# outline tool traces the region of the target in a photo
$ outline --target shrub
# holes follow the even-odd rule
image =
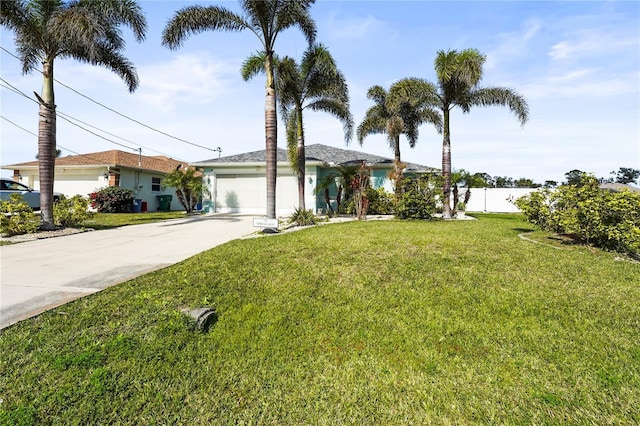
[[[367,197],[370,201],[369,210],[369,214],[373,214],[386,215],[393,214],[395,210],[395,205],[394,195],[388,192],[383,188],[381,187],[377,189],[369,188],[367,190]]]
[[[525,196],[519,198],[515,201],[515,205],[521,210],[523,214],[527,217],[528,221],[541,228],[549,230],[553,228],[551,221],[551,211],[550,206],[551,192],[547,189],[539,191],[533,192]]]
[[[53,210],[54,222],[56,226],[65,227],[75,227],[80,225],[92,216],[92,213],[88,211],[89,204],[89,200],[79,195],[76,195],[70,198],[66,198],[65,196],[60,196],[58,202],[54,204]]]
[[[98,212],[111,213],[122,213],[131,212],[133,201],[133,191],[131,190],[115,186],[102,188],[93,193],[89,194],[91,202],[91,207],[95,208]]]
[[[197,204],[201,200],[203,195],[209,195],[209,190],[203,181],[201,173],[196,168],[189,168],[185,170],[179,169],[174,171],[165,176],[163,183],[163,187],[175,187],[175,192],[179,202],[185,209],[187,214],[192,214]]]
[[[421,176],[417,177],[406,177],[401,180],[402,188],[401,192],[398,196],[398,201],[396,207],[396,217],[403,219],[431,219],[436,209],[436,189],[430,185],[428,176]]]
[[[516,200],[516,204],[524,214],[528,221],[548,231],[569,234],[579,241],[599,247],[629,254],[636,257],[640,256],[640,194],[627,191],[613,192],[600,189],[596,178],[585,174],[578,183],[570,185],[563,185],[553,192],[546,190],[535,192]]]
[[[0,233],[4,236],[10,236],[36,232],[41,222],[40,217],[34,213],[27,203],[20,194],[11,194],[9,200],[0,200]]]
[[[389,193],[383,188],[373,189],[372,187],[368,187],[365,192],[367,200],[369,201],[368,210],[368,214],[379,215],[385,215],[394,214],[395,210],[395,203],[394,194]],[[345,208],[345,213],[350,214],[356,214],[355,202],[352,198]]]
[[[289,223],[294,223],[298,226],[304,226],[315,225],[318,220],[311,209],[305,210],[297,207],[289,220]]]

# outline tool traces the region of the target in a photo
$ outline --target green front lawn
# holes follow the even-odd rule
[[[482,215],[478,221],[436,222],[369,221],[326,225],[270,237],[233,241],[168,268],[141,277],[45,313],[0,332],[0,423],[49,424],[412,424],[638,424],[640,420],[640,265],[601,251],[570,245],[555,248],[519,239],[518,234],[533,229],[517,216]],[[220,319],[208,333],[198,332],[180,309],[215,305]]]
[[[156,211],[158,212],[134,213],[96,213],[93,217],[82,224],[83,227],[97,229],[107,229],[130,225],[135,225],[161,221],[166,220],[185,217],[185,211]]]

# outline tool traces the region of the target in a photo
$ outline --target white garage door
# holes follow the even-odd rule
[[[266,214],[266,179],[265,175],[216,174],[216,211],[221,212],[243,213],[261,215]],[[277,215],[289,215],[297,205],[297,181],[295,177],[289,176],[279,176],[276,187]]]

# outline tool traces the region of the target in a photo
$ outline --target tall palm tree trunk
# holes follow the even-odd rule
[[[55,228],[53,216],[53,193],[55,162],[55,158],[54,153],[56,149],[56,109],[54,96],[53,83],[53,60],[48,60],[43,63],[43,82],[42,95],[40,99],[38,133],[38,160],[40,191],[40,200],[42,224],[41,225],[42,229],[51,230]]]
[[[394,152],[394,157],[396,162],[399,163],[401,162],[400,147],[400,136],[399,134],[394,136],[394,145],[395,143]]]
[[[397,198],[402,194],[401,174],[400,163],[401,165],[400,144],[400,136],[399,134],[395,136],[395,138],[394,171],[396,174],[395,179],[396,177],[395,186],[395,194]]]
[[[302,121],[302,109],[300,106],[297,111],[298,118],[297,119],[297,157],[298,181],[299,209],[306,210],[305,197],[305,159],[305,154],[304,131]]]
[[[443,187],[443,219],[452,219],[451,212],[450,202],[451,186],[451,147],[450,134],[449,119],[450,111],[448,108],[444,108],[443,113],[443,121],[444,125],[443,132],[442,163]]]
[[[265,114],[266,161],[266,177],[267,183],[266,187],[267,197],[267,218],[276,219],[276,190],[277,168],[277,122],[276,99],[275,85],[273,65],[273,51],[266,51],[265,66],[267,76],[266,89]]]

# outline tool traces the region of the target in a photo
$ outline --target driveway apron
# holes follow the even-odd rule
[[[43,239],[0,247],[0,329],[76,299],[149,272],[174,264],[203,251],[253,232],[251,216],[214,214],[118,228],[114,229],[87,232],[55,238]]]

